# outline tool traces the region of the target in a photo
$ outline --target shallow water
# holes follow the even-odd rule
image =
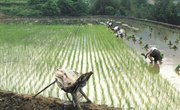
[[[162,64],[154,65],[155,64],[150,64],[150,66],[152,66],[165,78],[177,89],[180,91],[180,75],[178,75],[175,71],[176,66],[179,64],[180,64],[180,41],[179,43],[175,43],[175,40],[178,39],[180,40],[180,29],[171,29],[164,26],[157,25],[153,24],[140,22],[130,21],[124,21],[124,23],[130,25],[130,27],[140,28],[139,29],[138,31],[133,29],[126,26],[123,26],[123,28],[125,28],[127,34],[130,35],[135,35],[136,39],[135,43],[132,39],[126,40],[128,39],[124,38],[126,43],[137,50],[139,54],[147,52],[146,51],[144,48],[144,47],[147,43],[150,47],[153,46],[157,47],[164,55],[163,61]],[[176,45],[179,48],[175,50],[173,49],[168,45],[169,41],[171,41],[173,45],[172,46]],[[139,44],[139,39],[142,38],[142,44]],[[146,60],[149,64],[149,60],[147,59]],[[165,41],[165,36],[168,39],[166,40]],[[157,69],[159,68],[160,70]]]

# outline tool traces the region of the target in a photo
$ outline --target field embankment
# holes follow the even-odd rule
[[[22,17],[12,16],[8,16],[0,12],[0,22],[9,23],[28,23],[26,22],[33,23],[33,22],[37,23],[52,24],[60,23],[69,24],[76,24],[81,23],[81,24],[89,22],[94,23],[98,23],[100,21],[105,21],[109,19],[117,20],[117,21],[121,20],[124,21],[137,22],[143,24],[158,25],[173,29],[180,29],[180,25],[177,25],[165,23],[151,20],[138,18],[131,17],[115,16],[97,15],[99,16],[81,16],[77,17],[69,16],[53,17],[54,18],[50,17],[46,16],[47,17]]]
[[[74,108],[70,102],[61,100],[57,98],[50,98],[40,96],[36,98],[33,98],[33,95],[20,95],[12,92],[2,91],[0,89],[0,110],[74,110]],[[98,105],[85,103],[81,103],[82,108],[85,110],[121,110],[120,108],[116,108],[108,107],[104,105]]]
[[[122,19],[126,20],[130,20],[131,22],[135,22],[135,21],[143,23],[143,22],[146,23],[157,25],[165,26],[166,27],[174,29],[180,29],[180,25],[175,25],[161,22],[150,20],[146,19],[134,18],[129,18],[127,17]]]

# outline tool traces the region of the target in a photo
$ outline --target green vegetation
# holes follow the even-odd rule
[[[176,22],[179,22],[175,19],[178,19],[178,12],[179,14],[178,9],[178,4],[176,8],[175,6],[172,1],[173,0],[157,0],[154,6],[154,12],[153,10],[154,16],[153,16],[154,18],[152,19],[156,19],[155,20],[169,23],[176,24]]]
[[[180,23],[180,2],[177,1],[173,2],[175,0],[158,0],[153,4],[148,3],[148,0],[13,0],[2,0],[0,3],[0,12],[4,13],[8,15],[25,16],[33,16],[37,17],[48,16],[54,17],[67,16],[74,16],[95,15],[106,15],[132,17],[147,19],[164,22],[179,25]]]
[[[92,70],[94,73],[84,90],[90,98],[95,103],[121,107],[126,109],[131,108],[148,110],[147,109],[157,110],[162,109],[162,110],[167,109],[176,110],[180,108],[179,101],[180,103],[180,94],[164,79],[159,75],[153,73],[144,61],[135,51],[130,48],[120,39],[116,39],[112,33],[107,30],[105,26],[97,25],[56,25],[18,24],[0,24],[0,87],[4,90],[9,90],[20,93],[37,93],[41,87],[42,88],[54,80],[54,71],[58,68],[71,68],[79,72],[85,73]],[[51,96],[58,97],[65,100],[65,94],[56,86],[54,86],[41,93],[45,96]]]
[[[179,75],[180,69],[180,63],[175,69],[176,73],[177,71]]]

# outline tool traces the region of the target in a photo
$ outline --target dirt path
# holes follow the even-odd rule
[[[66,101],[61,100],[56,98],[47,98],[40,96],[36,98],[32,98],[32,95],[21,95],[14,93],[0,90],[0,110],[74,110],[74,109],[71,103]],[[108,107],[104,105],[98,105],[83,103],[81,103],[82,108],[85,110],[122,110],[119,108],[114,108]]]

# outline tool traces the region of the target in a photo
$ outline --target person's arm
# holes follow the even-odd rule
[[[152,54],[152,49],[151,49],[145,54],[145,58],[147,58],[147,57],[151,52]]]

